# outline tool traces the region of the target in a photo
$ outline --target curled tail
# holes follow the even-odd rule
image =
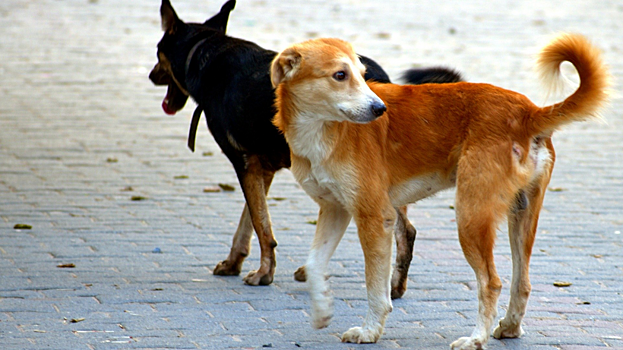
[[[534,133],[548,133],[561,126],[571,122],[584,120],[594,117],[599,117],[598,111],[606,104],[608,97],[608,90],[610,83],[610,76],[607,68],[603,62],[600,51],[583,36],[576,34],[562,34],[556,38],[543,49],[539,55],[537,62],[537,68],[543,81],[548,88],[553,89],[560,85],[560,66],[562,62],[569,61],[577,70],[580,80],[580,85],[574,93],[563,101],[554,105],[538,109],[531,115],[530,126]]]

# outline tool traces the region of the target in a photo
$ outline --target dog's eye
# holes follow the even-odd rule
[[[346,79],[346,73],[343,71],[339,71],[335,73],[334,72],[333,78],[338,81],[342,81]]]

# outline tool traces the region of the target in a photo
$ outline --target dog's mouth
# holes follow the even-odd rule
[[[169,115],[174,115],[185,106],[188,96],[179,86],[167,69],[163,69],[160,61],[149,74],[149,79],[157,86],[161,86],[168,85],[167,93],[162,103],[162,108],[165,113]]]
[[[170,107],[169,104],[170,100],[169,93],[167,93],[162,103],[162,108],[165,113],[169,115],[174,115],[179,110],[176,110]]]
[[[165,113],[169,115],[174,115],[185,106],[188,96],[183,93],[175,84],[169,84],[168,86],[167,93],[162,103],[162,108]]]

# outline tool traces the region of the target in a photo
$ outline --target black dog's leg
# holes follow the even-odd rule
[[[215,275],[232,276],[240,274],[244,260],[249,255],[251,248],[251,237],[253,233],[253,226],[248,206],[246,203],[241,215],[238,227],[234,236],[231,249],[228,258],[218,263],[213,272]]]
[[[277,244],[272,232],[272,228],[265,198],[274,177],[274,172],[263,169],[258,156],[248,156],[247,165],[241,169],[235,167],[247,202],[241,215],[238,227],[233,239],[232,245],[228,258],[218,263],[214,271],[214,275],[239,275],[245,258],[249,255],[251,248],[251,238],[254,228],[257,233],[261,252],[261,265],[258,270],[250,272],[243,280],[250,285],[268,285],[272,282],[276,265],[274,250]]]
[[[236,166],[236,171],[239,178],[249,210],[250,221],[257,234],[260,246],[261,254],[260,266],[258,270],[252,271],[243,279],[246,284],[253,285],[267,285],[272,283],[276,266],[276,261],[274,248],[278,245],[273,233],[266,198],[267,193],[274,177],[274,171],[266,170],[262,165],[261,161],[258,156],[250,155],[245,158],[245,165],[242,169]]]
[[[301,266],[294,272],[294,279],[299,282],[306,282],[306,276],[305,265]]]
[[[396,208],[397,216],[395,231],[394,231],[397,249],[395,266],[392,274],[391,287],[391,298],[396,299],[402,297],[407,288],[407,282],[408,272],[412,258],[413,249],[416,236],[416,230],[407,218],[407,206],[402,206],[404,207]]]

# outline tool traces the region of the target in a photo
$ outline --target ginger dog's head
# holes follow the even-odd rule
[[[385,112],[386,106],[380,98],[372,92],[364,80],[365,68],[350,44],[338,39],[315,39],[291,46],[276,56],[271,65],[271,78],[273,86],[277,88],[278,104],[287,102],[288,106],[279,106],[288,109],[290,113],[312,115],[320,121],[348,121],[356,123],[367,123],[373,121]],[[279,126],[279,120],[275,123]]]

